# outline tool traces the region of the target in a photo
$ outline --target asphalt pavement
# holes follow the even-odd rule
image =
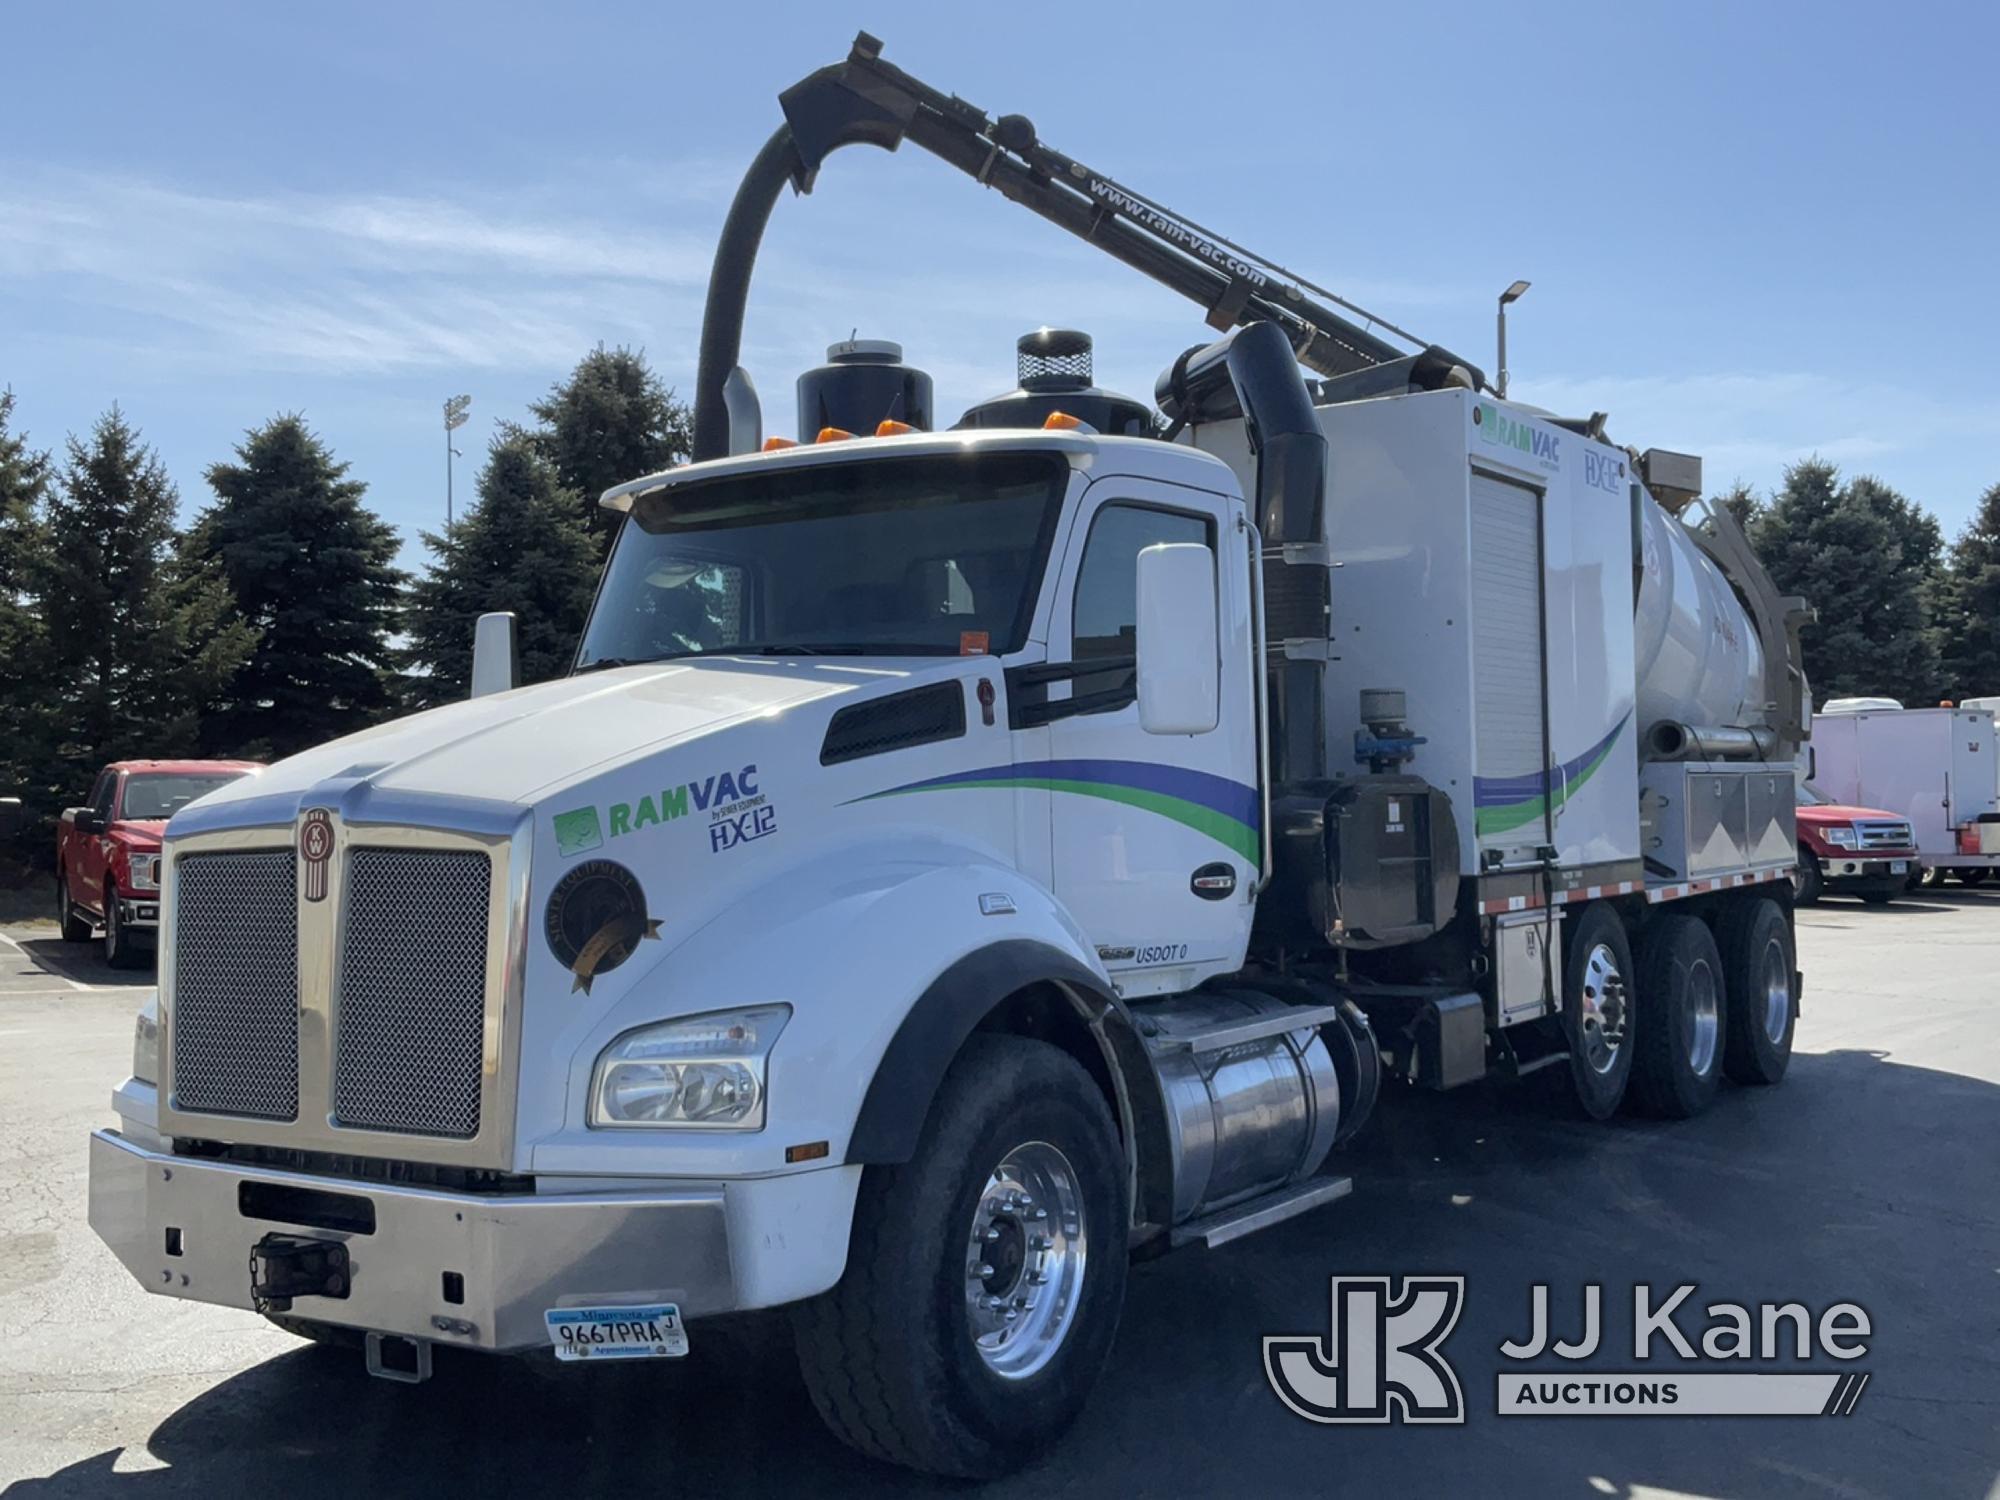
[[[1799,919],[1806,998],[1791,1075],[1779,1089],[1731,1088],[1696,1122],[1590,1125],[1554,1115],[1522,1086],[1391,1096],[1346,1157],[1357,1188],[1348,1200],[1215,1252],[1189,1250],[1135,1268],[1113,1365],[1075,1432],[992,1495],[1086,1494],[1683,1496],[2000,1497],[2000,893],[1945,888],[1878,910],[1834,898]],[[113,972],[45,927],[0,929],[0,1490],[12,1497],[549,1493],[966,1493],[858,1459],[823,1431],[795,1371],[782,1318],[694,1326],[690,1359],[598,1369],[443,1352],[431,1383],[409,1388],[365,1378],[359,1354],[307,1346],[246,1314],[146,1296],[86,1226],[86,1134],[111,1120],[109,1091],[129,1070],[132,1019],[150,979]],[[1527,1334],[1530,1286],[1549,1284],[1558,1334],[1573,1332],[1585,1282],[1604,1286],[1604,1369],[1631,1369],[1631,1287],[1699,1283],[1680,1322],[1698,1339],[1707,1301],[1857,1302],[1873,1323],[1864,1359],[1808,1367],[1870,1372],[1864,1395],[1844,1418],[1498,1417],[1499,1344]],[[1325,1334],[1333,1274],[1463,1275],[1467,1307],[1444,1347],[1467,1393],[1463,1425],[1322,1426],[1286,1411],[1262,1373],[1263,1336]]]

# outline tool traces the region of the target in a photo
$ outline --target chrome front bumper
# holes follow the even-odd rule
[[[159,926],[160,898],[157,892],[132,895],[119,894],[119,917],[122,928],[136,932],[153,932]]]
[[[89,1223],[133,1275],[154,1293],[252,1310],[249,1264],[254,1245],[271,1233],[339,1240],[347,1245],[352,1286],[345,1298],[298,1296],[290,1316],[442,1343],[504,1351],[548,1344],[544,1313],[557,1307],[677,1303],[689,1318],[755,1304],[757,1275],[740,1276],[732,1269],[726,1184],[688,1184],[631,1192],[506,1195],[461,1194],[303,1175],[147,1151],[114,1131],[100,1130],[91,1139]],[[372,1204],[373,1231],[338,1231],[252,1215],[289,1189]],[[447,1275],[461,1299],[446,1301]],[[845,1224],[834,1238],[844,1256]]]

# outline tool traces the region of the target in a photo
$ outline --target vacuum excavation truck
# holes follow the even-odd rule
[[[1786,1073],[1801,993],[1792,934],[1793,764],[1805,731],[1798,600],[1778,597],[1726,513],[1701,506],[1698,459],[1612,443],[1601,415],[1571,421],[1498,398],[1472,362],[1416,340],[1044,145],[1021,116],[995,120],[887,65],[865,35],[846,61],[799,82],[727,217],[702,332],[695,461],[606,493],[622,520],[570,677],[513,688],[506,617],[481,620],[472,699],[304,752],[177,814],[164,836],[160,988],[91,1159],[92,1226],[152,1292],[254,1310],[305,1337],[362,1344],[372,1374],[421,1380],[438,1345],[599,1361],[697,1355],[713,1315],[790,1306],[807,1386],[833,1430],[864,1452],[937,1473],[992,1474],[1026,1461],[1072,1421],[1108,1357],[1131,1257],[1226,1243],[1345,1197],[1341,1151],[1390,1079],[1431,1089],[1536,1072],[1585,1116],[1697,1114],[1724,1080],[1773,1085]],[[1098,389],[1082,333],[1039,329],[1019,344],[1015,388],[943,423],[928,378],[887,342],[848,340],[798,382],[801,441],[769,440],[737,350],[759,235],[783,188],[809,189],[833,149],[909,141],[1197,301],[1220,337],[1168,359],[1151,402]]]

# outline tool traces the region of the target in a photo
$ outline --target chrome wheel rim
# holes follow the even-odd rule
[[[1086,1268],[1087,1236],[1077,1176],[1066,1156],[1054,1145],[1038,1141],[1016,1146],[992,1171],[975,1207],[965,1270],[968,1328],[982,1362],[1003,1379],[1018,1380],[1034,1375],[1052,1360],[1077,1318]]]
[[[1683,1037],[1689,1064],[1696,1077],[1705,1077],[1713,1067],[1718,1051],[1720,1006],[1718,978],[1713,967],[1704,961],[1693,965],[1688,972],[1688,986],[1683,1018]]]
[[[1606,943],[1595,944],[1587,956],[1582,986],[1580,1024],[1585,1060],[1594,1072],[1601,1075],[1612,1071],[1624,1041],[1629,1017],[1629,994],[1614,953]]]
[[[1774,941],[1765,950],[1761,976],[1764,1002],[1763,1026],[1767,1036],[1773,1043],[1782,1042],[1791,1013],[1791,978],[1783,947]]]

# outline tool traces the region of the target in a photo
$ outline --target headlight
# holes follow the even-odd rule
[[[136,854],[129,857],[128,866],[130,878],[135,889],[157,889],[159,880],[160,854]]]
[[[1844,848],[1857,847],[1858,837],[1855,829],[1850,826],[1840,826],[1825,829],[1825,838],[1830,844]]]
[[[604,1050],[595,1063],[589,1118],[591,1127],[684,1127],[757,1130],[764,1124],[766,1060],[792,1012],[788,1005],[770,1005],[682,1018],[628,1031]]]
[[[158,998],[156,992],[138,1011],[135,1026],[132,1072],[135,1079],[152,1084],[158,1084],[159,1057]]]

